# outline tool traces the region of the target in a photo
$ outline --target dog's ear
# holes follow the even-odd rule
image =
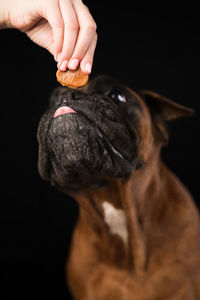
[[[163,118],[163,119],[167,121],[175,119],[181,117],[185,117],[190,116],[194,114],[194,110],[192,109],[179,104],[159,94],[152,91],[141,91],[140,94],[145,101],[147,105],[151,112],[153,109],[154,113],[160,114]]]
[[[190,116],[194,114],[194,110],[185,106],[179,104],[159,94],[152,91],[147,90],[145,91],[140,91],[140,95],[145,102],[151,114],[152,118],[153,121],[159,131],[160,135],[160,137],[164,138],[164,140],[166,143],[168,139],[168,135],[165,124],[165,121],[168,121],[176,119],[180,117],[186,117]]]

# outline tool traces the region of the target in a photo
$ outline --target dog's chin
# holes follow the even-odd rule
[[[49,128],[46,138],[46,142],[50,164],[50,179],[53,186],[66,193],[73,192],[86,188],[97,188],[101,186],[111,178],[128,178],[137,162],[137,137],[130,133],[125,124],[115,122],[108,120],[101,125],[103,126],[98,126],[83,116],[76,114],[66,114],[53,119]]]

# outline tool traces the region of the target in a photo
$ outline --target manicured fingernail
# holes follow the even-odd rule
[[[61,53],[58,53],[56,61],[59,62],[61,55]]]
[[[85,70],[87,73],[91,73],[91,71],[92,67],[90,63],[87,63],[85,66]]]
[[[72,59],[72,62],[71,60],[68,67],[73,70],[74,70],[78,67],[79,61],[78,59]]]
[[[61,65],[60,68],[61,71],[65,71],[67,68],[68,61],[66,60],[64,60]]]

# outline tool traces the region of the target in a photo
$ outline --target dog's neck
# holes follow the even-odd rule
[[[88,190],[79,194],[76,198],[80,205],[80,214],[86,225],[90,227],[95,233],[99,242],[99,246],[102,247],[101,251],[106,253],[109,258],[109,250],[113,260],[118,257],[123,265],[129,266],[134,265],[134,269],[139,271],[145,267],[146,260],[145,245],[145,237],[143,223],[145,219],[151,214],[154,207],[152,200],[158,197],[162,188],[160,171],[163,165],[160,159],[159,151],[152,153],[153,157],[144,167],[137,171],[134,171],[131,177],[127,180],[114,180],[98,190]]]

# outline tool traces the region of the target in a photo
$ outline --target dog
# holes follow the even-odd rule
[[[152,91],[135,92],[125,85],[107,76],[97,76],[84,87],[77,89],[58,87],[52,94],[48,108],[40,120],[37,136],[39,144],[38,167],[41,177],[60,191],[73,197],[79,202],[80,214],[73,235],[68,259],[66,265],[66,279],[75,300],[200,300],[200,224],[199,213],[188,190],[163,162],[160,155],[161,147],[168,144],[168,133],[165,122],[178,118],[193,115],[192,110]]]

